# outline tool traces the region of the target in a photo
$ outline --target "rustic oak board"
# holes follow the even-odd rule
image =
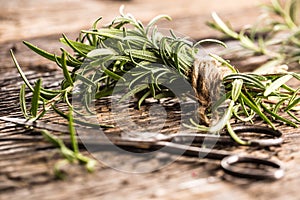
[[[76,165],[69,165],[64,168],[69,173],[65,181],[54,180],[53,166],[61,158],[57,150],[49,143],[42,141],[34,141],[35,136],[39,134],[7,122],[0,122],[0,137],[8,136],[14,138],[20,135],[32,137],[32,141],[21,141],[13,140],[0,143],[0,172],[1,182],[0,186],[1,198],[6,199],[18,199],[22,198],[35,199],[60,199],[74,197],[88,199],[105,198],[121,199],[125,197],[129,199],[177,199],[184,198],[195,199],[201,197],[215,199],[229,197],[239,199],[248,199],[257,198],[266,199],[278,197],[282,198],[286,196],[291,197],[297,196],[299,179],[298,169],[300,160],[299,149],[299,129],[292,129],[283,125],[280,129],[284,132],[285,144],[279,147],[260,149],[245,147],[231,147],[232,152],[246,152],[253,155],[269,158],[283,162],[287,169],[286,176],[281,181],[271,182],[243,180],[225,176],[220,169],[218,162],[204,159],[200,160],[192,158],[180,158],[175,162],[153,173],[135,174],[121,172],[110,168],[100,163],[95,172],[91,174],[87,173],[84,168]],[[0,80],[1,88],[0,92],[1,102],[0,112],[2,116],[22,117],[18,105],[18,96],[14,93],[18,92],[18,86],[22,82],[16,74],[9,74]],[[53,80],[60,80],[60,71],[45,72],[27,71],[27,75],[31,82],[42,76],[45,84],[55,86],[56,84]],[[155,164],[156,159],[145,162],[138,159],[133,162],[129,160],[123,164],[133,168],[139,167],[150,168]],[[108,153],[112,160],[118,161],[122,156],[112,153]],[[50,115],[51,123],[56,122],[56,118]],[[168,156],[162,153],[158,159]],[[84,148],[80,149],[88,155]],[[62,119],[59,123],[65,123]]]
[[[153,173],[137,174],[125,173],[110,168],[100,163],[95,172],[90,174],[83,167],[76,165],[69,165],[64,168],[69,173],[65,181],[56,180],[53,173],[53,167],[61,158],[57,149],[47,142],[41,141],[19,141],[15,140],[0,142],[0,199],[87,199],[228,199],[299,199],[300,169],[300,129],[294,129],[284,126],[279,126],[284,134],[285,142],[282,146],[262,149],[256,149],[245,147],[234,147],[228,148],[234,152],[246,152],[252,155],[266,157],[283,162],[286,168],[286,176],[281,180],[274,182],[243,180],[225,176],[220,169],[218,161],[180,157],[177,161]],[[1,44],[0,55],[0,116],[8,116],[21,117],[18,101],[18,91],[22,82],[11,60],[8,49],[13,48],[19,61],[31,82],[42,76],[44,85],[57,87],[62,74],[55,65],[29,51],[21,44],[21,40],[26,39],[54,53],[61,46],[57,41],[61,32],[69,32],[70,38],[75,38],[79,29],[87,27],[98,15],[102,15],[109,19],[116,15],[119,6],[122,2],[127,5],[128,10],[146,21],[157,14],[164,13],[170,14],[174,19],[174,23],[163,23],[166,28],[170,25],[178,31],[191,36],[196,39],[217,35],[202,24],[209,19],[209,13],[213,10],[218,11],[229,19],[239,28],[249,19],[249,23],[254,21],[259,12],[253,6],[259,1],[242,1],[238,4],[232,0],[226,2],[219,0],[204,5],[204,1],[192,1],[188,4],[184,1],[149,1],[91,1],[63,1],[53,0],[43,4],[36,0],[24,1],[11,0],[4,5],[0,23]],[[39,134],[16,125],[0,121],[0,136],[18,137],[18,135],[26,135],[33,138]],[[151,167],[156,164],[155,159],[150,162],[143,162],[139,160],[133,165],[129,162],[123,164],[132,167]],[[250,58],[248,63],[245,59],[242,64],[249,63],[254,66],[264,59]],[[120,157],[112,152],[107,154],[116,160]],[[160,158],[168,156],[161,153]],[[67,26],[62,26],[67,22],[71,24]],[[80,149],[88,156],[84,148]],[[54,10],[58,9],[57,13],[53,15]],[[68,8],[65,12],[61,11],[64,8]],[[49,118],[54,121],[53,115]],[[64,21],[61,17],[67,17]],[[59,123],[65,123],[62,119]],[[34,10],[39,12],[34,14]]]

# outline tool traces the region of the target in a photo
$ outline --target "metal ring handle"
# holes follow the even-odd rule
[[[258,179],[264,179],[277,180],[283,177],[284,175],[284,170],[282,166],[278,163],[271,161],[263,159],[251,157],[247,157],[236,155],[232,155],[226,157],[222,159],[221,164],[221,166],[226,173],[239,177],[245,178]],[[234,165],[240,163],[251,163],[259,165],[263,165],[272,168],[272,170],[264,169],[256,169],[236,166]]]
[[[248,126],[242,125],[244,126],[237,126],[233,127],[233,130],[237,133],[244,133],[248,132],[253,133],[258,133],[266,135],[272,136],[275,138],[267,139],[252,139],[248,140],[252,146],[273,146],[282,144],[283,141],[282,134],[279,130],[275,130],[268,127],[260,126]]]

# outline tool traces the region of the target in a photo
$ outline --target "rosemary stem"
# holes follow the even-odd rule
[[[73,121],[73,111],[71,107],[69,110],[68,117],[69,125],[68,123],[69,129],[71,142],[73,150],[76,155],[79,154],[79,151],[77,139],[75,127]]]
[[[229,121],[228,123],[227,121],[227,125],[226,123],[227,130],[230,135],[238,144],[243,145],[249,145],[251,144],[247,141],[245,141],[239,138],[236,134],[232,128]]]

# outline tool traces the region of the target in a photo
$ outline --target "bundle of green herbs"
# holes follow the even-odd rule
[[[69,39],[64,34],[60,41],[73,50],[72,54],[61,47],[61,56],[47,52],[28,42],[24,42],[25,45],[38,54],[54,62],[61,68],[64,77],[60,89],[51,90],[42,87],[42,80],[36,81],[34,85],[30,84],[18,63],[12,51],[11,52],[13,60],[24,82],[20,91],[20,104],[25,117],[32,120],[38,120],[50,109],[54,109],[58,114],[68,119],[73,142],[73,149],[68,149],[56,138],[47,132],[43,132],[46,137],[63,149],[67,158],[78,160],[91,166],[90,160],[82,156],[78,151],[72,115],[74,108],[68,98],[74,93],[76,81],[82,82],[81,86],[85,87],[82,101],[89,111],[89,102],[96,98],[101,98],[112,94],[118,81],[122,80],[125,73],[133,69],[139,70],[129,82],[123,81],[130,90],[125,96],[135,95],[138,99],[137,104],[139,108],[144,100],[151,97],[157,99],[169,97],[174,97],[174,93],[164,86],[164,82],[172,82],[179,76],[192,84],[195,92],[195,97],[199,102],[198,116],[200,124],[193,121],[185,126],[202,131],[208,131],[210,127],[210,118],[209,114],[217,106],[226,102],[227,107],[218,130],[226,128],[236,142],[243,145],[249,144],[248,142],[240,139],[231,128],[231,120],[234,119],[241,122],[253,123],[254,119],[259,118],[276,130],[273,121],[280,121],[295,128],[300,121],[293,112],[299,110],[299,89],[290,88],[286,83],[293,78],[300,80],[300,74],[289,72],[275,74],[261,75],[253,73],[241,73],[226,60],[214,54],[209,54],[211,64],[204,64],[199,57],[198,46],[204,42],[212,42],[226,46],[223,42],[211,39],[204,40],[194,43],[184,38],[176,36],[173,31],[169,29],[169,35],[162,34],[155,24],[160,19],[170,20],[170,16],[162,15],[156,17],[145,26],[130,14],[124,14],[122,10],[119,15],[108,26],[97,28],[100,18],[95,22],[90,30],[83,30],[76,41]],[[209,67],[225,69],[226,73],[214,74],[210,79],[220,81],[224,86],[224,95],[213,104],[208,93],[205,77],[202,73]],[[240,39],[249,48],[264,53],[269,52],[256,44],[249,38],[242,33],[238,34],[229,28],[214,14],[215,24],[210,24],[236,39]],[[26,109],[25,96],[26,86],[33,93],[30,110]],[[56,103],[65,102],[70,112],[66,114],[57,108]],[[150,75],[151,79],[150,84],[135,84],[140,80]],[[289,42],[296,46],[299,45],[294,37],[289,37]],[[281,112],[287,113],[290,117],[282,117]],[[290,61],[294,61],[298,57],[292,56]],[[294,30],[294,23],[288,20],[293,26],[290,30]],[[77,121],[88,126],[87,122]],[[159,67],[150,67],[157,63]],[[289,54],[284,51],[287,59]],[[277,54],[283,54],[281,49]],[[104,128],[111,126],[103,124]],[[290,28],[287,23],[286,29]]]

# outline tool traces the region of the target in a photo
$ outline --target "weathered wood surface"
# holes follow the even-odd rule
[[[0,175],[1,179],[0,190],[1,194],[0,199],[62,199],[69,198],[92,199],[178,199],[186,198],[191,199],[201,198],[218,199],[226,198],[237,199],[278,199],[298,197],[299,171],[300,158],[299,151],[299,129],[293,129],[283,126],[279,129],[284,131],[285,143],[281,146],[261,149],[242,147],[235,147],[227,149],[236,152],[241,152],[282,161],[287,169],[285,178],[279,181],[273,182],[243,180],[225,176],[219,166],[219,162],[204,159],[198,160],[194,158],[180,158],[175,162],[153,173],[134,174],[117,171],[100,163],[95,172],[91,174],[87,173],[84,168],[76,165],[67,165],[64,169],[69,173],[65,181],[54,180],[53,167],[60,158],[58,150],[49,143],[33,139],[39,134],[7,122],[0,122],[0,137],[9,137],[13,139],[1,143],[0,150]],[[7,116],[22,117],[18,105],[18,87],[22,82],[16,74],[9,74],[0,80],[1,87],[0,94],[2,103],[0,108],[1,116]],[[39,73],[30,70],[27,75],[31,82],[42,75],[45,84],[55,86],[56,84],[53,80],[59,80],[60,73],[55,71]],[[142,160],[137,159],[123,163],[131,170],[139,167],[150,168],[157,164],[155,159],[146,163]],[[31,137],[33,141],[19,141],[14,139],[21,135]],[[107,153],[117,163],[122,157],[113,153]],[[164,159],[167,155],[160,153],[157,159]],[[82,148],[83,154],[89,154]],[[57,121],[51,117],[52,123]]]
[[[203,160],[181,157],[175,162],[153,173],[139,174],[124,173],[99,164],[95,172],[91,174],[87,173],[82,167],[75,165],[65,166],[69,174],[65,181],[55,180],[53,173],[53,165],[61,159],[57,149],[47,142],[7,140],[0,143],[0,199],[65,199],[69,198],[80,199],[228,199],[299,199],[300,170],[300,129],[292,129],[285,126],[279,127],[284,133],[285,143],[279,147],[256,149],[245,147],[235,147],[230,150],[237,152],[245,152],[250,154],[274,159],[283,162],[286,168],[286,176],[281,180],[273,182],[242,180],[224,176],[217,161]],[[8,49],[14,48],[18,59],[32,82],[42,76],[44,85],[56,87],[61,74],[54,65],[27,50],[21,43],[20,39],[27,39],[43,48],[54,51],[60,46],[57,41],[60,32],[70,32],[71,37],[76,37],[75,32],[89,24],[101,14],[110,20],[117,12],[120,1],[62,1],[51,0],[47,3],[34,0],[23,3],[23,1],[12,0],[4,4],[5,9],[1,14],[0,30],[1,34],[1,40],[0,59],[1,63],[0,74],[0,116],[8,116],[21,117],[18,101],[18,89],[22,82],[15,69],[9,55]],[[239,27],[246,23],[242,20],[249,19],[250,23],[259,12],[251,6],[257,1],[241,1],[238,6],[236,1],[218,1],[204,4],[204,1],[192,1],[188,4],[183,1],[163,1],[152,3],[156,1],[124,1],[129,11],[146,21],[157,14],[166,13],[174,17],[174,24],[169,23],[178,31],[196,38],[201,38],[216,34],[208,30],[203,24],[209,17],[209,12],[215,10],[224,14]],[[0,137],[17,137],[22,134],[33,138],[38,134],[13,124],[0,121]],[[155,162],[145,163],[141,161],[131,166],[132,162],[124,163],[130,167],[142,166],[151,167]],[[111,154],[111,159],[118,159],[120,155]],[[60,16],[68,17],[64,22]],[[238,17],[247,12],[248,16]],[[67,22],[71,24],[67,26],[62,26]],[[195,30],[195,24],[201,28]],[[89,154],[82,148],[83,154]],[[198,7],[206,5],[206,9]],[[161,158],[167,156],[162,153]],[[56,14],[51,13],[58,9]],[[62,8],[67,8],[64,13]]]

